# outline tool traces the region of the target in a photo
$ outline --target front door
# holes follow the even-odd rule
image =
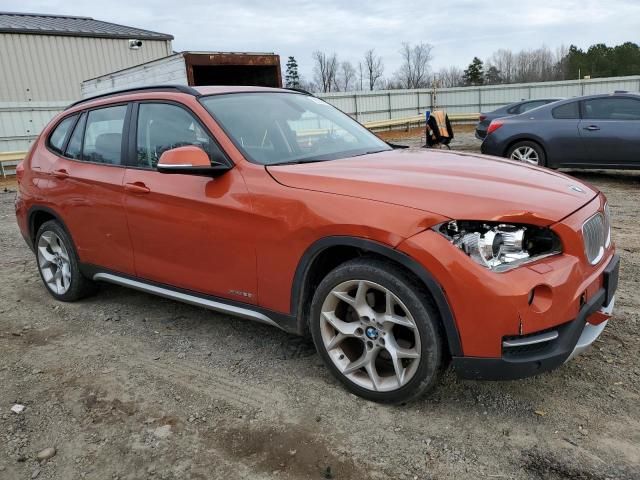
[[[588,156],[588,164],[595,165],[628,167],[632,166],[640,166],[640,99],[621,96],[611,96],[588,99],[583,101],[582,119],[579,126],[579,130],[583,144]]]
[[[125,173],[126,209],[135,260],[135,270],[138,277],[159,283],[247,303],[256,303],[256,262],[255,243],[258,233],[243,226],[252,224],[250,199],[242,176],[236,168],[217,178],[204,176],[158,173],[156,166],[162,153],[169,149],[186,145],[198,145],[213,158],[219,159],[224,156],[212,136],[192,112],[184,106],[172,103],[140,102],[136,107],[137,128],[132,132],[131,142],[135,144],[135,155]]]

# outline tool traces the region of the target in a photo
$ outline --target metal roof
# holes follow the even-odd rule
[[[26,13],[0,12],[0,33],[12,33],[84,37],[111,38],[121,38],[147,40],[173,40],[174,36],[98,20],[88,17]]]

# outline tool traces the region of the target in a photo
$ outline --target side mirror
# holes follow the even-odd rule
[[[171,149],[164,152],[161,156],[157,165],[157,170],[161,173],[188,174],[218,177],[231,169],[231,167],[222,163],[210,161],[209,157],[206,152],[199,147],[195,146],[184,146]]]

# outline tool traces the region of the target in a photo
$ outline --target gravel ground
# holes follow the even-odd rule
[[[561,368],[536,378],[500,383],[462,381],[447,372],[434,392],[416,403],[399,407],[380,406],[350,395],[333,380],[308,342],[275,329],[106,284],[96,296],[74,304],[57,303],[44,291],[32,256],[15,226],[12,192],[0,193],[0,479],[6,479],[323,479],[634,479],[640,478],[640,351],[637,332],[640,326],[640,224],[638,220],[639,173],[576,173],[601,188],[609,197],[614,219],[614,237],[623,262],[614,318],[592,350]],[[20,414],[9,411],[16,402],[27,407]]]

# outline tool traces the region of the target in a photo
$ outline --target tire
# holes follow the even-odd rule
[[[349,261],[337,267],[322,280],[313,297],[310,314],[310,328],[317,351],[333,375],[353,393],[368,400],[392,404],[405,403],[417,398],[434,386],[442,369],[443,361],[442,337],[437,310],[421,287],[395,265],[381,260],[363,257]]]
[[[521,141],[523,142],[518,142],[510,147],[507,153],[506,157],[513,160],[522,162],[531,165],[546,166],[546,155],[542,147],[538,143],[531,141]]]
[[[74,245],[65,229],[56,220],[51,220],[42,224],[38,230],[35,243],[38,268],[42,281],[51,295],[58,300],[66,302],[73,302],[94,293],[96,289],[95,283],[82,275],[79,269],[79,263],[77,253]]]

